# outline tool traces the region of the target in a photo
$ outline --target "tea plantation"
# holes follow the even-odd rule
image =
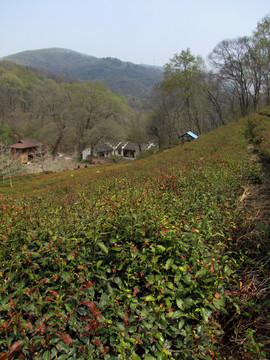
[[[239,202],[245,186],[261,182],[262,165],[250,162],[249,143],[254,139],[254,145],[262,158],[269,163],[270,153],[270,109],[228,125],[186,144],[153,156],[127,164],[117,164],[44,175],[21,176],[13,180],[12,189],[5,183],[0,185],[0,359],[103,359],[107,360],[202,359],[225,359],[227,348],[239,345],[234,358],[265,358],[265,349],[258,339],[252,324],[245,328],[241,346],[235,339],[236,335],[227,324],[246,322],[247,313],[260,312],[255,303],[248,303],[243,288],[244,281],[240,269],[244,263],[259,267],[259,260],[247,250],[241,241],[243,210]],[[269,229],[264,228],[264,234],[269,234]]]

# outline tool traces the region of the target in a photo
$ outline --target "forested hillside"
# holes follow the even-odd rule
[[[112,58],[97,58],[92,56],[81,54],[71,50],[55,48],[46,49],[27,51],[5,57],[4,59],[11,62],[22,65],[29,66],[58,74],[62,73],[70,77],[82,80],[99,80],[105,83],[114,92],[131,96],[141,99],[150,96],[153,85],[157,82],[161,81],[163,77],[163,73],[162,69],[148,67],[141,65],[137,65],[130,62],[124,62],[118,59]]]
[[[135,113],[127,104],[126,97],[119,97],[113,93],[103,84],[99,82],[83,82],[77,81],[63,82],[61,78],[54,80],[41,73],[31,71],[22,66],[3,61],[0,65],[0,90],[1,94],[0,103],[0,132],[2,141],[10,142],[24,138],[35,138],[49,147],[54,155],[57,151],[73,152],[77,150],[78,154],[87,146],[94,146],[100,141],[126,139],[131,128],[131,120]]]

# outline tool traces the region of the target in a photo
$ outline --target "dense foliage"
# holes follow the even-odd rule
[[[237,270],[240,260],[233,252],[234,236],[239,222],[238,199],[244,184],[253,179],[245,135],[248,131],[247,121],[232,123],[183,146],[125,165],[113,165],[47,175],[16,178],[12,190],[1,184],[0,223],[1,244],[0,259],[0,354],[2,359],[139,359],[202,359],[221,358],[220,351],[224,337],[220,319],[233,309],[238,316],[242,312],[239,303],[244,296],[240,291]],[[251,336],[244,344],[249,351],[254,351],[259,358],[263,352]],[[269,153],[266,131],[258,130],[258,135]],[[232,293],[235,287],[239,290],[237,299]],[[265,124],[269,132],[269,119],[266,115]]]

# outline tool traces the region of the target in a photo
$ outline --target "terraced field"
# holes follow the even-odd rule
[[[268,348],[264,341],[267,330],[256,327],[255,319],[265,318],[262,304],[266,304],[266,281],[269,270],[260,252],[266,254],[269,237],[269,227],[265,218],[256,223],[256,232],[248,237],[245,207],[239,200],[248,186],[250,192],[266,178],[267,165],[252,161],[248,146],[251,141],[259,157],[268,165],[270,156],[270,110],[266,109],[261,113],[223,127],[189,143],[151,157],[128,164],[109,165],[45,175],[29,175],[15,178],[11,189],[6,182],[0,185],[0,359],[189,359],[229,359],[229,350],[233,352],[235,358],[264,358]],[[256,270],[258,279],[265,284],[262,288],[250,282],[249,275]]]

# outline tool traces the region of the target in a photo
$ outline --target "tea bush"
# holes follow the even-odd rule
[[[109,165],[54,174],[22,178],[15,183],[11,191],[2,185],[0,237],[0,358],[13,359],[146,359],[210,359],[218,355],[223,333],[219,320],[222,314],[226,314],[228,305],[237,307],[230,290],[237,281],[237,262],[231,254],[231,245],[236,227],[238,199],[243,185],[249,179],[246,175],[249,164],[245,134],[246,121],[230,124],[183,146],[128,164]]]

